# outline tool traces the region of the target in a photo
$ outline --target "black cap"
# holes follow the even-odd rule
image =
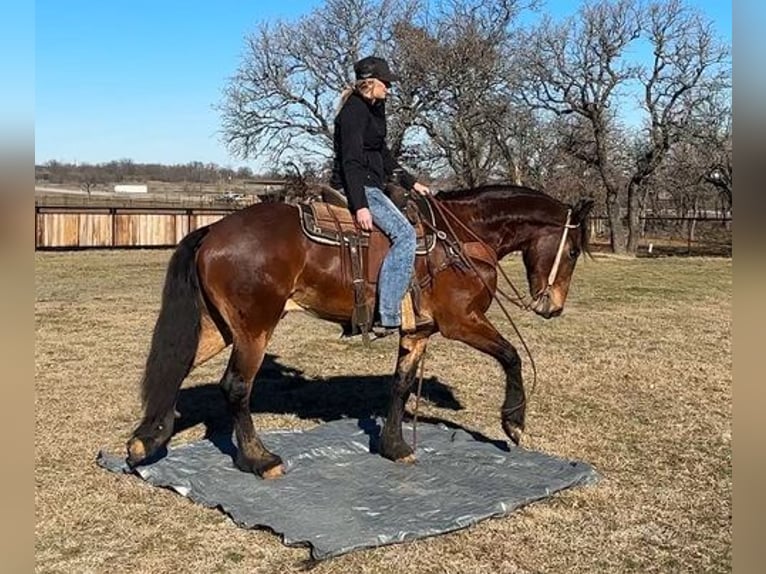
[[[375,78],[383,82],[391,82],[398,81],[400,78],[391,71],[385,59],[373,56],[369,56],[362,59],[354,64],[354,69],[357,80]]]

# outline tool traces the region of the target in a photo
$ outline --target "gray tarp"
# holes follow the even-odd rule
[[[467,432],[429,424],[418,424],[418,464],[411,465],[395,464],[370,451],[377,439],[380,421],[343,419],[321,425],[308,431],[274,431],[260,433],[265,444],[284,459],[288,471],[284,477],[269,482],[235,468],[231,458],[235,451],[230,437],[199,441],[169,449],[165,457],[135,469],[136,474],[154,486],[168,487],[207,507],[219,506],[240,526],[250,528],[264,526],[283,535],[285,545],[311,544],[314,559],[324,559],[358,549],[407,541],[460,529],[490,517],[506,515],[521,506],[575,485],[595,482],[599,476],[589,465],[519,448],[500,448],[497,443],[476,440]],[[122,458],[100,452],[97,463],[113,472],[129,472]]]

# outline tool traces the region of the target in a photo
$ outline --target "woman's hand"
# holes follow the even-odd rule
[[[355,218],[357,223],[362,230],[369,231],[373,231],[373,222],[371,213],[368,208],[362,208],[357,210],[355,214]]]
[[[412,189],[422,195],[426,195],[430,194],[430,189],[426,186],[418,182],[415,182]]]

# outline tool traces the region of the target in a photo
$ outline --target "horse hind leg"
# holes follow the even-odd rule
[[[201,320],[199,341],[193,363],[193,368],[198,366],[208,361],[225,349],[231,342],[230,337],[227,339],[209,314],[203,313]]]
[[[265,479],[277,478],[284,474],[284,466],[281,458],[267,449],[257,435],[250,412],[250,397],[255,377],[263,362],[268,335],[264,335],[251,340],[235,341],[228,366],[220,384],[233,418],[238,447],[235,463],[240,470],[254,473]]]
[[[154,403],[159,404],[157,399],[152,400],[152,409],[140,426],[135,430],[127,445],[128,457],[128,462],[134,466],[153,454],[159,447],[167,442],[173,436],[175,421],[180,415],[175,407],[178,389],[181,385],[181,381],[191,370],[212,358],[223,350],[229,344],[209,314],[202,312],[200,319],[199,334],[194,357],[190,368],[181,375],[176,376],[177,384],[171,398],[169,390],[163,400],[168,404],[163,408],[155,407]]]

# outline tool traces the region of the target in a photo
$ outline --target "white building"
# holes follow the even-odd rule
[[[114,186],[114,191],[117,193],[148,193],[148,186],[145,184],[118,184]]]

